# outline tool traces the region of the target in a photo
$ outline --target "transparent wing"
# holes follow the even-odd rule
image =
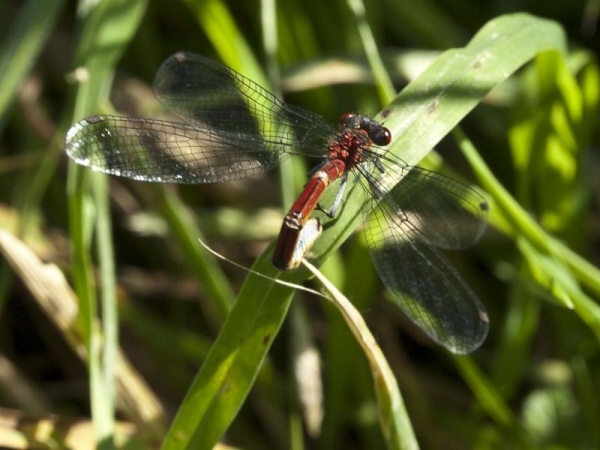
[[[202,127],[207,126],[212,129],[238,133],[242,136],[262,136],[268,146],[278,151],[294,151],[313,156],[322,156],[326,154],[326,143],[336,131],[320,116],[286,103],[256,83],[233,70],[205,57],[190,53],[180,52],[173,55],[165,61],[157,72],[154,83],[155,96],[170,110],[189,123]]]
[[[185,123],[113,116],[91,116],[77,123],[68,131],[66,145],[68,155],[79,163],[107,173],[147,181],[178,183],[196,183],[219,182],[243,178],[271,169],[291,154],[301,153],[312,156],[324,156],[327,152],[327,143],[336,132],[320,116],[286,104],[260,86],[236,72],[208,59],[189,53],[177,53],[165,61],[157,73],[154,85],[156,94],[169,110],[182,118]]]
[[[252,141],[249,135],[242,144],[235,136],[225,132],[213,133],[209,128],[199,128],[181,123],[114,116],[91,116],[72,126],[67,135],[66,148],[68,155],[78,163],[98,171],[143,181],[171,183],[201,183],[227,181],[251,176],[274,167],[287,155],[271,151],[258,136]]]
[[[370,179],[370,186],[376,205],[366,221],[365,233],[373,262],[379,275],[390,294],[393,302],[434,340],[454,353],[463,354],[475,350],[487,336],[489,321],[484,307],[459,274],[436,247],[451,248],[461,248],[471,244],[479,238],[484,230],[487,213],[487,204],[484,197],[477,191],[449,178],[422,169],[396,165],[394,176],[375,181]],[[399,171],[405,171],[403,180],[388,190],[386,184],[392,184],[391,178],[397,178]]]
[[[376,181],[374,194],[376,198],[382,198],[386,192],[390,192],[395,208],[403,212],[418,232],[418,238],[427,240],[431,244],[441,248],[451,250],[468,248],[479,240],[487,225],[489,205],[482,192],[451,178],[419,167],[407,166],[397,159],[387,158],[381,161],[385,168],[385,175]]]

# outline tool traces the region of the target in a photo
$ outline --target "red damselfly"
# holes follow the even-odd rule
[[[327,187],[339,178],[341,188],[325,214],[332,216],[343,202],[343,187],[349,182],[359,182],[370,199],[365,212],[365,233],[374,265],[395,303],[433,339],[455,353],[467,353],[477,348],[487,336],[488,318],[482,303],[438,249],[462,249],[477,241],[485,229],[488,207],[485,198],[479,191],[443,175],[408,165],[384,151],[392,137],[386,128],[368,117],[351,114],[342,115],[340,130],[336,130],[319,115],[285,103],[264,88],[233,70],[199,55],[180,52],[166,60],[157,73],[154,83],[155,96],[182,122],[105,115],[88,117],[74,125],[67,134],[66,146],[68,155],[78,163],[99,171],[142,181],[169,183],[213,183],[239,179],[258,174],[275,167],[292,154],[322,159],[299,198],[286,215],[273,258],[275,266],[283,270],[296,267],[321,233],[321,221],[311,216]]]

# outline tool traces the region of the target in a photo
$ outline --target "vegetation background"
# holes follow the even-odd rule
[[[0,265],[0,385],[3,425],[0,429],[0,445],[19,438],[50,445],[146,448],[157,446],[167,436],[180,436],[180,444],[166,443],[164,448],[210,448],[216,440],[241,448],[413,448],[417,440],[422,448],[600,448],[600,333],[598,257],[598,67],[600,1],[401,1],[395,0],[169,1],[115,0],[109,1],[7,0],[0,6],[5,25],[0,32],[0,222],[2,258]],[[488,309],[492,327],[487,341],[474,355],[457,357],[436,346],[390,305],[370,262],[361,233],[355,233],[320,269],[361,310],[397,379],[411,425],[393,438],[381,429],[382,404],[377,400],[368,361],[337,311],[321,298],[298,292],[288,311],[285,299],[281,304],[282,329],[273,321],[272,345],[259,372],[234,372],[246,359],[260,362],[264,356],[247,352],[243,342],[222,342],[212,356],[227,348],[239,363],[227,367],[230,385],[195,377],[226,319],[247,273],[208,255],[196,240],[199,235],[232,260],[249,267],[276,236],[285,210],[302,186],[311,163],[303,160],[256,179],[208,186],[161,186],[96,176],[75,168],[63,152],[67,127],[87,114],[115,112],[151,116],[161,112],[151,90],[152,77],[162,61],[175,51],[188,50],[219,60],[284,96],[287,101],[323,115],[333,123],[346,111],[377,113],[385,106],[385,77],[372,66],[377,51],[398,92],[444,50],[465,46],[485,23],[501,15],[522,11],[558,22],[566,34],[570,48],[564,60],[555,53],[543,53],[488,95],[460,125],[496,179],[485,175],[459,152],[468,146],[457,132],[437,145],[438,157],[428,159],[427,164],[490,188],[497,179],[507,193],[491,192],[493,207],[490,230],[475,248],[450,256]],[[219,401],[178,419],[167,432],[191,385],[198,398],[216,389]],[[53,418],[52,433],[45,435],[7,419],[8,417]],[[112,423],[114,373],[119,423]],[[249,298],[260,302],[265,292],[253,291]],[[117,367],[114,361],[124,355],[131,363]],[[192,438],[180,431],[193,427]]]

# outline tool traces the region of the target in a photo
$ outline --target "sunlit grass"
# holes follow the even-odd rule
[[[271,267],[268,243],[221,237],[219,204],[240,209],[256,229],[270,229],[252,210],[275,205],[285,209],[301,185],[305,162],[289,167],[281,184],[295,177],[281,203],[274,179],[230,186],[175,189],[103,178],[71,164],[68,170],[61,148],[67,126],[85,116],[114,108],[108,97],[122,77],[135,77],[150,85],[152,70],[174,50],[189,50],[211,56],[278,91],[290,76],[303,72],[308,61],[334,74],[336,57],[351,61],[374,75],[375,84],[330,85],[286,96],[290,101],[334,119],[346,111],[375,113],[387,107],[385,123],[395,137],[390,151],[414,165],[434,147],[489,193],[492,205],[489,235],[470,253],[456,255],[457,265],[490,311],[491,333],[483,348],[471,356],[454,358],[432,344],[381,300],[385,295],[374,272],[361,235],[352,236],[361,221],[360,201],[349,201],[310,256],[363,314],[397,379],[416,438],[424,448],[490,448],[560,446],[567,448],[600,446],[597,369],[600,284],[590,229],[590,199],[594,194],[586,177],[590,163],[585,151],[597,137],[598,69],[594,57],[584,52],[569,53],[559,25],[519,14],[496,20],[472,37],[486,21],[473,11],[431,4],[383,6],[357,2],[276,2],[271,15],[259,16],[254,5],[214,1],[165,4],[124,1],[81,3],[77,19],[62,1],[47,1],[42,11],[33,0],[21,9],[0,56],[0,110],[2,129],[2,229],[20,230],[25,242],[66,273],[78,299],[79,325],[75,334],[85,344],[94,438],[111,448],[115,402],[120,419],[140,427],[134,438],[146,446],[166,439],[164,448],[210,448],[223,438],[245,448],[283,448],[290,445],[329,448],[414,447],[412,439],[379,423],[387,398],[377,404],[372,371],[337,312],[327,304],[263,279],[241,273],[214,260],[195,239],[201,235],[222,249],[272,277],[282,276]],[[291,341],[319,350],[321,371],[311,380],[323,387],[324,419],[317,436],[287,430],[301,415],[292,367],[301,352]],[[428,48],[459,47],[438,57],[428,71],[387,106],[382,100],[390,97],[389,75],[398,88],[408,74],[396,71],[404,55],[398,47]],[[40,137],[41,120],[14,98],[28,75],[45,82],[41,103],[54,137]],[[4,265],[0,267],[0,296],[6,311],[21,294],[13,289],[17,277]],[[161,226],[147,227],[145,237],[130,231],[128,217],[147,210]],[[486,94],[511,76],[510,94],[498,108]],[[34,70],[39,57],[60,61],[47,80]],[[135,361],[140,373],[118,370],[120,348]],[[11,170],[12,159],[33,154],[34,164]],[[48,35],[51,28],[72,43],[58,48]],[[302,269],[284,277],[299,282],[308,278]],[[455,146],[466,155],[471,171],[456,157]],[[468,30],[461,18],[470,15],[478,26]],[[203,221],[207,207],[216,210],[215,219]],[[293,300],[295,308],[293,324],[285,322]],[[84,400],[75,414],[84,417],[89,413]],[[44,412],[67,415],[62,405]],[[264,54],[268,54],[271,70],[265,75]],[[141,286],[134,283],[133,273],[143,274]],[[43,388],[45,380],[32,377],[32,384]],[[68,240],[70,259],[61,252]],[[18,352],[6,353],[19,363]],[[268,53],[268,40],[278,41]],[[6,406],[29,409],[17,402]],[[447,137],[460,122],[462,129]]]

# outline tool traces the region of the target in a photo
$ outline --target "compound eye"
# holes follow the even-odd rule
[[[391,141],[392,137],[391,133],[388,129],[384,127],[380,127],[377,131],[378,132],[372,134],[371,138],[373,142],[377,145],[381,146],[385,146],[389,144]]]
[[[358,128],[360,124],[360,117],[353,113],[347,113],[343,115],[342,115],[339,122],[341,126],[349,128]]]

